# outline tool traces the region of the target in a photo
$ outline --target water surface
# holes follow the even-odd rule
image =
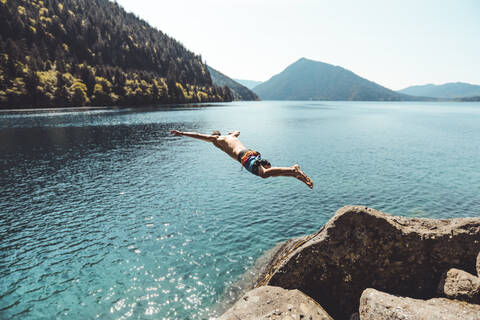
[[[251,102],[197,107],[173,107],[152,109],[96,110],[81,112],[56,112],[0,114],[0,319],[57,319],[205,319],[219,312],[218,303],[238,294],[236,283],[260,255],[280,241],[317,231],[341,206],[352,204],[364,205],[395,214],[414,217],[452,218],[480,215],[480,103],[301,102]],[[167,131],[173,128],[184,131],[239,130],[245,145],[260,152],[275,165],[288,166],[297,163],[316,182],[313,192],[294,178],[260,179],[241,169],[240,165],[210,144],[184,137],[171,137]]]

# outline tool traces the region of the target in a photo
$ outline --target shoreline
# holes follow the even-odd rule
[[[72,107],[53,107],[31,108],[7,109],[0,109],[0,115],[5,114],[28,113],[65,112],[80,112],[84,111],[107,110],[134,109],[157,108],[177,106],[207,106],[217,104],[223,104],[235,102],[256,102],[254,101],[232,101],[230,102],[214,102],[192,103],[180,103],[153,105],[144,105],[122,106],[94,106]],[[381,101],[377,100],[367,101],[360,100],[356,101],[346,100],[298,100],[301,102],[372,102],[378,102],[382,103],[386,102],[401,103],[405,102],[408,103],[416,102],[429,103],[461,103],[466,105],[479,103],[479,101],[462,101],[450,100],[428,101]],[[262,100],[265,101],[294,101],[292,100]]]
[[[84,111],[99,110],[103,110],[119,108],[121,107],[100,107],[92,106],[90,107],[72,107],[50,108],[34,108],[12,109],[0,109],[0,114],[23,113],[47,112],[52,112],[56,111],[61,112],[65,112],[69,111],[74,112]]]
[[[0,114],[30,113],[57,112],[80,112],[84,111],[105,110],[139,109],[138,110],[144,109],[159,108],[177,107],[198,106],[208,106],[216,104],[226,104],[232,102],[205,102],[201,103],[186,103],[170,104],[148,105],[142,105],[120,106],[87,106],[79,107],[39,108],[32,108],[10,109],[0,109]]]

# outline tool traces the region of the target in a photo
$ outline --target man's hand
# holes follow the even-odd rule
[[[174,130],[170,130],[171,134],[175,135],[176,136],[181,136],[182,134],[182,132],[180,131]]]

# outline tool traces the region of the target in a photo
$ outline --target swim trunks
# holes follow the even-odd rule
[[[246,149],[241,151],[238,155],[237,159],[242,165],[244,167],[250,172],[255,175],[258,175],[258,171],[259,163],[262,158],[260,153],[256,151]]]

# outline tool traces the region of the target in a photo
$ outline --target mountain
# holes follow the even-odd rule
[[[418,98],[396,92],[381,86],[375,83],[360,77],[352,72],[343,68],[320,62],[302,58],[292,64],[279,74],[274,76],[267,81],[253,88],[253,91],[263,100],[376,100],[391,101],[414,100]]]
[[[246,80],[236,79],[232,79],[235,81],[248,88],[248,89],[252,89],[256,86],[262,83],[262,81]]]
[[[183,45],[126,11],[115,2],[106,0],[0,0],[0,108],[36,107],[54,107],[92,105],[143,105],[147,104],[228,101],[232,99],[229,88],[214,87],[207,68],[201,57],[186,49]]]
[[[465,98],[477,96],[480,96],[480,85],[475,85],[466,83],[458,82],[453,83],[447,83],[440,85],[429,84],[425,85],[411,86],[397,92],[411,95],[415,95],[432,97],[437,98]]]
[[[254,101],[259,100],[258,96],[248,88],[238,83],[222,73],[209,66],[207,66],[213,82],[215,86],[223,87],[225,86],[229,88],[232,92],[233,100],[248,101]]]

